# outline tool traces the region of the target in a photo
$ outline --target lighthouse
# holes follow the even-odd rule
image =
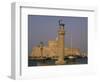
[[[58,34],[58,48],[57,50],[58,60],[54,63],[59,64],[65,64],[64,58],[64,54],[65,50],[64,51],[65,46],[64,48],[65,42],[65,34],[64,25],[66,24],[61,23],[60,19],[59,21],[59,25]]]

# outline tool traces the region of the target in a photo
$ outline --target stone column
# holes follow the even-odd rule
[[[40,48],[41,58],[43,58],[43,42],[40,42]]]

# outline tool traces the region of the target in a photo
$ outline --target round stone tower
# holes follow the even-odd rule
[[[63,23],[59,23],[58,36],[58,50],[57,48],[58,56],[58,61],[57,59],[56,64],[65,64],[64,57],[64,50],[65,46],[64,48],[65,43],[64,45],[65,41],[65,35],[64,24]]]

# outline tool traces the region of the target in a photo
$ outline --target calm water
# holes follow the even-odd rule
[[[55,65],[55,60],[53,60],[47,59],[49,60],[29,60],[28,62],[28,66],[44,66]],[[65,59],[66,63],[65,65],[69,65],[78,64],[87,64],[88,63],[88,59],[85,57],[86,58],[82,58],[70,59]]]

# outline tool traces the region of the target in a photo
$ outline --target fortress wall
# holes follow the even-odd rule
[[[65,48],[65,56],[72,55],[80,55],[80,50],[77,48]]]
[[[53,47],[53,45],[48,47],[43,47],[43,57],[51,57],[58,56],[57,53],[57,47]],[[77,48],[65,48],[65,52],[64,56],[73,55],[80,55],[80,50]],[[31,53],[32,57],[40,57],[41,56],[41,52],[39,47],[34,47],[32,51],[32,55]]]
[[[41,56],[40,49],[39,47],[34,47],[32,50],[32,56],[35,57],[40,57]]]

